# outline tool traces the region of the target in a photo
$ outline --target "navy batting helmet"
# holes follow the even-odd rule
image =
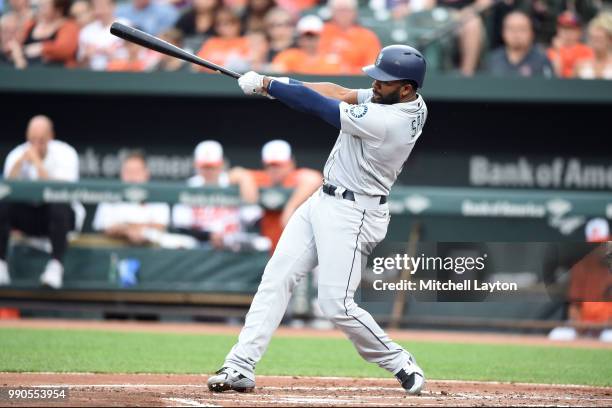
[[[363,70],[369,77],[380,81],[411,80],[415,82],[420,89],[423,85],[426,69],[426,61],[420,52],[412,47],[404,45],[390,45],[382,49],[377,58],[375,64],[364,67]]]

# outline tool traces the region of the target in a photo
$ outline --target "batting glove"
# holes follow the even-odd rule
[[[265,91],[263,89],[263,84],[264,76],[257,73],[253,71],[249,71],[241,76],[238,80],[238,83],[240,87],[246,95],[265,95]]]

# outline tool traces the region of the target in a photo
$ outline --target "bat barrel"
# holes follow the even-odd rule
[[[113,22],[110,29],[111,34],[128,41],[167,55],[177,58],[205,67],[231,77],[237,79],[242,75],[194,55],[174,45],[160,39],[152,35],[131,27],[125,25],[118,22]]]

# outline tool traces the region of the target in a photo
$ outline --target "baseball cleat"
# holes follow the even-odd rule
[[[395,376],[407,393],[413,395],[419,395],[425,384],[425,379],[423,371],[416,363],[411,356],[409,361]]]
[[[249,379],[232,368],[227,367],[223,367],[215,373],[216,375],[210,377],[207,382],[209,390],[213,392],[222,392],[231,390],[245,393],[254,391],[255,383],[253,380]]]

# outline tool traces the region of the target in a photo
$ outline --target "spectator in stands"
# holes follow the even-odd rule
[[[593,59],[593,51],[587,46],[581,42],[582,36],[582,30],[581,23],[577,15],[567,10],[558,17],[557,34],[553,39],[552,46],[547,50],[547,55],[555,70],[556,75],[563,78],[568,78],[573,76],[576,62],[581,59]]]
[[[358,15],[357,0],[329,0],[329,6],[332,14],[331,21],[325,24],[321,36],[320,42],[321,52],[336,55],[343,64],[347,64],[347,74],[362,74],[361,68],[375,61],[381,48],[380,42],[376,34],[370,30],[358,25],[357,20]]]
[[[343,73],[342,66],[336,54],[325,54],[319,51],[320,35],[323,28],[323,23],[321,19],[314,15],[309,15],[301,18],[297,25],[297,30],[299,34],[298,41],[298,48],[291,48],[280,53],[276,56],[272,62],[273,71],[283,73],[313,74],[316,75],[338,75]]]
[[[589,44],[593,51],[593,54],[591,58],[582,59],[577,62],[575,68],[575,76],[585,79],[605,79],[612,80],[612,12],[602,13],[591,21],[588,28]]]
[[[265,28],[268,38],[270,46],[268,54],[268,61],[272,61],[276,55],[285,50],[295,46],[295,23],[292,15],[286,10],[277,7],[270,10],[266,15],[264,20]]]
[[[166,203],[100,203],[97,208],[92,225],[94,230],[102,232],[107,236],[124,240],[133,245],[141,245],[151,243],[151,232],[164,231],[168,228],[170,220],[170,206]],[[120,178],[123,183],[140,184],[149,182],[150,176],[145,157],[142,153],[134,152],[127,155],[122,164]]]
[[[246,33],[254,31],[258,31],[265,30],[265,15],[276,6],[276,0],[248,0],[247,4],[241,15],[242,27]]]
[[[600,323],[612,323],[612,274],[607,263],[603,259],[605,255],[606,245],[592,246],[592,251],[577,262],[571,267],[570,275],[569,298],[570,302],[568,313],[571,320],[579,322]],[[587,242],[594,243],[605,243],[611,239],[609,223],[605,218],[595,218],[586,223],[585,232]]]
[[[222,146],[219,142],[212,140],[207,140],[198,144],[194,152],[194,165],[197,174],[187,180],[187,184],[192,187],[200,187],[210,185],[225,187],[236,184],[239,188],[242,199],[247,203],[257,203],[259,197],[257,187],[254,183],[249,172],[241,168],[237,167],[227,170]]]
[[[249,44],[246,37],[241,36],[241,26],[239,17],[229,8],[221,8],[217,13],[215,20],[215,30],[217,35],[208,39],[198,53],[199,56],[219,65],[225,66],[230,59],[234,59],[247,60],[249,53]],[[206,72],[211,72],[210,70],[202,69]]]
[[[176,22],[179,16],[178,11],[172,6],[164,2],[152,0],[132,0],[132,2],[121,4],[117,9],[116,16],[123,18],[129,21],[135,26],[140,28],[144,31],[151,34],[156,35],[172,27]]]
[[[110,58],[105,69],[109,71],[140,72],[144,72],[147,67],[147,50],[140,46],[131,42],[125,42],[124,46],[126,50],[126,55],[118,55]]]
[[[3,15],[12,16],[16,19],[18,38],[22,38],[24,32],[27,24],[34,17],[31,6],[29,0],[9,0],[8,2],[10,6],[10,10]]]
[[[505,46],[493,51],[489,57],[486,67],[486,71],[492,75],[501,76],[521,76],[525,77],[540,76],[550,77],[554,76],[553,67],[543,51],[538,48],[533,42],[534,34],[532,25],[529,16],[523,12],[519,11],[513,11],[506,16],[503,23],[503,35]]]
[[[247,206],[243,212],[240,207],[216,206],[192,206],[177,204],[172,208],[172,222],[175,232],[184,233],[195,237],[201,241],[208,241],[216,248],[224,248],[244,230],[244,225],[252,223],[261,216],[259,207]],[[209,186],[227,188],[234,185],[238,186],[242,200],[246,203],[255,204],[258,200],[258,189],[251,174],[247,170],[240,168],[227,169],[221,144],[212,140],[207,140],[198,144],[194,152],[194,163],[197,173],[186,182],[191,187],[200,187]]]
[[[597,9],[601,7],[601,0],[570,0],[513,0],[510,4],[519,9],[526,12],[531,17],[535,28],[535,42],[539,44],[551,44],[557,32],[558,24],[558,18],[565,10],[571,10],[578,15],[581,20],[585,22],[591,20],[597,12]]]
[[[168,56],[164,54],[159,54],[158,57],[159,58],[151,68],[154,71],[190,71],[191,69],[190,64],[180,59]],[[161,39],[170,43],[180,48],[183,48],[183,37],[182,33],[179,29],[173,28],[159,35]]]
[[[244,35],[248,43],[248,52],[246,56],[234,54],[226,60],[227,67],[238,72],[246,72],[250,70],[261,72],[267,72],[270,70],[270,66],[268,58],[270,47],[266,34],[262,31],[252,31]]]
[[[92,0],[93,13],[95,20],[82,29],[79,36],[79,46],[78,57],[79,65],[85,67],[98,71],[106,70],[109,60],[120,58],[127,58],[127,51],[124,41],[110,33],[110,27],[115,20],[115,0]],[[122,19],[117,20],[124,24],[129,24],[128,20]]]
[[[201,41],[208,37],[213,36],[215,33],[214,29],[215,25],[215,17],[217,12],[222,5],[221,0],[194,0],[191,7],[185,10],[178,20],[175,26],[177,29],[181,30],[185,37],[201,37]]]
[[[76,63],[79,31],[79,25],[69,17],[70,0],[40,0],[36,18],[27,23],[24,32],[23,53],[28,66],[42,65],[74,67]]]
[[[279,187],[293,189],[291,196],[282,209],[277,211],[271,210],[266,210],[261,222],[262,234],[272,240],[272,251],[276,246],[281,234],[289,219],[296,209],[322,185],[323,175],[318,171],[306,168],[296,168],[296,163],[289,143],[283,140],[272,140],[264,145],[262,149],[262,156],[263,170],[253,170],[252,174],[259,188]]]
[[[492,3],[492,0],[437,0],[437,6],[447,8],[452,11],[453,18],[459,25],[457,32],[458,36],[460,58],[459,69],[462,75],[467,76],[472,76],[475,72],[478,66],[484,38],[484,27],[478,12],[489,7]]]
[[[15,66],[19,68],[25,66],[25,61],[23,57],[19,43],[19,28],[18,19],[16,15],[12,13],[8,13],[0,17],[0,44],[1,48],[0,57],[0,65],[8,65]],[[21,58],[21,61],[15,61],[15,58]]]
[[[70,17],[74,19],[81,29],[94,20],[94,16],[92,8],[92,4],[87,0],[78,0],[73,2],[70,8]]]
[[[42,284],[56,289],[61,288],[63,280],[63,259],[68,246],[67,235],[77,224],[75,208],[69,204],[57,203],[41,204],[0,202],[0,285],[10,283],[6,260],[8,240],[11,229],[16,229],[29,236],[45,236],[50,238],[52,251],[51,256],[40,279]],[[15,180],[54,180],[68,182],[77,182],[79,177],[79,168],[78,155],[74,148],[64,142],[55,139],[52,120],[45,116],[39,115],[32,118],[27,127],[26,142],[14,148],[7,156],[4,166],[4,178]]]

